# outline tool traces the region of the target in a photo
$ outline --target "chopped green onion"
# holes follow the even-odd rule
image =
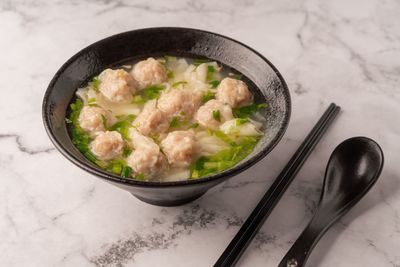
[[[164,57],[165,61],[168,62],[173,62],[177,61],[177,58],[175,56],[171,56],[167,55],[165,56]]]
[[[118,162],[117,162],[113,164],[112,163],[111,171],[116,174],[121,174],[121,172],[123,168],[123,167],[122,163]]]
[[[146,100],[156,99],[160,96],[161,92],[161,91],[165,89],[165,86],[161,85],[153,85],[147,87],[142,90],[142,97]]]
[[[217,88],[220,83],[220,81],[216,80],[214,80],[210,82],[209,83],[213,89]]]
[[[132,168],[128,166],[123,166],[123,167],[121,171],[121,176],[127,178],[127,177],[131,177],[132,172]]]
[[[153,139],[155,143],[159,144],[160,142],[160,135],[157,133],[151,133],[150,132],[149,137]]]
[[[162,64],[165,65],[167,61],[165,58],[157,58],[157,61]]]
[[[238,108],[234,108],[233,111],[233,115],[234,113],[235,117],[244,119],[249,117],[254,113],[258,111],[263,108],[266,108],[267,106],[266,102],[261,104],[253,104],[246,106]]]
[[[94,90],[97,92],[99,91],[99,87],[101,82],[99,78],[97,77],[99,76],[97,76],[93,78],[91,82],[89,82],[89,86]]]
[[[194,123],[192,124],[187,128],[190,129],[194,129],[199,127],[199,124],[198,123]]]
[[[107,129],[107,122],[106,118],[103,114],[99,114],[101,115],[101,118],[104,129]]]
[[[131,104],[142,104],[146,102],[141,95],[137,95],[135,96],[134,96],[131,102]]]
[[[177,116],[174,116],[171,121],[170,124],[170,128],[176,128],[180,127],[181,123],[181,117]]]
[[[88,100],[88,104],[91,104],[96,102],[96,99],[95,98],[91,98],[89,99]]]
[[[90,152],[89,150],[85,152],[84,155],[88,160],[94,163],[96,163],[97,159],[92,153],[93,152]]]
[[[132,153],[132,149],[128,147],[124,147],[123,152],[123,154],[121,154],[125,157],[127,157]]]
[[[73,121],[68,118],[65,118],[66,123],[71,124],[72,122]]]
[[[174,72],[170,70],[168,70],[167,73],[167,78],[171,80],[172,79],[174,78]]]
[[[220,122],[221,120],[220,110],[213,110],[212,113],[212,115],[215,120]]]
[[[185,81],[179,81],[172,84],[173,89],[174,88],[178,87],[179,85],[183,85],[188,83]]]
[[[202,102],[205,103],[210,100],[215,98],[215,93],[211,91],[206,91],[208,92],[205,92],[202,98]]]
[[[246,118],[245,119],[241,118],[237,118],[235,121],[235,125],[238,126],[242,125],[250,121]]]
[[[110,127],[109,128],[110,131],[118,131],[125,140],[130,141],[130,138],[128,134],[129,128],[132,127],[132,123],[136,116],[132,114],[125,117],[125,118],[120,121],[117,122]]]
[[[143,173],[139,173],[134,177],[138,180],[140,180],[145,181],[146,179],[144,174]]]
[[[209,81],[213,79],[214,74],[216,70],[215,70],[214,66],[210,65],[207,67],[207,80]]]

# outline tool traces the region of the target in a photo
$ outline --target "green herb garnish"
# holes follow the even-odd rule
[[[145,101],[153,99],[158,99],[161,93],[165,88],[165,86],[161,85],[154,85],[146,87],[142,91],[142,97]]]
[[[179,81],[172,84],[173,89],[174,88],[178,87],[179,85],[183,85],[188,83],[185,81]]]
[[[174,72],[170,70],[167,70],[167,78],[170,80],[174,78]]]
[[[235,125],[238,126],[242,125],[250,121],[246,118],[245,119],[241,118],[237,118],[235,121]]]
[[[123,119],[112,125],[109,129],[111,131],[118,131],[125,140],[130,141],[130,138],[128,132],[129,132],[129,128],[132,127],[132,123],[136,116],[132,114],[127,116]]]
[[[94,90],[97,92],[99,91],[99,87],[101,83],[100,78],[99,80],[98,76],[97,76],[93,78],[91,82],[89,82],[89,86]]]
[[[179,116],[174,116],[171,121],[170,124],[170,128],[177,128],[181,126],[181,117]]]
[[[100,114],[101,116],[101,118],[104,129],[107,129],[107,121],[106,117],[102,114]]]
[[[212,115],[215,120],[220,122],[221,120],[220,110],[213,110],[212,113]]]
[[[199,124],[198,123],[194,123],[192,124],[187,128],[190,129],[194,129],[199,127]]]
[[[131,104],[142,104],[146,102],[141,95],[135,95],[132,99]]]
[[[131,177],[132,171],[131,167],[127,166],[125,160],[121,159],[117,159],[109,162],[107,166],[105,166],[105,169],[108,171],[126,178]]]
[[[213,89],[217,88],[220,83],[220,81],[216,80],[214,80],[210,82],[209,83]]]
[[[128,147],[124,147],[123,152],[123,157],[127,157],[132,153],[132,149]]]
[[[209,65],[207,68],[207,80],[210,81],[213,79],[215,71],[216,71],[214,67],[215,66]]]
[[[267,108],[267,104],[263,103],[261,104],[253,104],[246,106],[238,108],[234,108],[233,111],[234,116],[238,118],[242,118],[243,119],[248,118],[254,113],[258,111],[263,108]]]
[[[122,170],[121,171],[121,176],[126,178],[131,177],[132,172],[132,168],[128,166],[123,166]]]
[[[157,61],[162,64],[165,65],[167,61],[165,58],[157,58]]]
[[[135,177],[138,181],[139,180],[145,181],[146,179],[144,174],[142,173],[137,173],[139,174],[135,175]]]
[[[173,62],[177,61],[177,57],[173,56],[165,55],[167,56],[164,56],[165,61],[168,63],[169,62]]]
[[[215,98],[215,93],[211,91],[206,91],[203,96],[202,98],[202,102],[205,103],[210,100]]]

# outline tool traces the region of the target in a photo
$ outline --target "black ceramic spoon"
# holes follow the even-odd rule
[[[311,221],[285,256],[278,267],[299,267],[304,266],[312,250],[330,226],[347,212],[363,197],[376,182],[381,172],[383,166],[384,158],[382,150],[376,142],[366,137],[355,137],[346,140],[336,147],[329,160],[326,171],[321,197],[316,211]]]

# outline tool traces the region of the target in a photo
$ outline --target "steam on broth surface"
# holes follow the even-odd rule
[[[252,94],[239,75],[231,73],[230,69],[210,61],[166,56],[162,58],[149,58],[130,65],[123,65],[116,69],[107,69],[103,71],[83,88],[76,90],[77,99],[70,105],[70,113],[66,120],[70,127],[71,140],[86,158],[104,170],[132,179],[166,181],[195,179],[218,173],[234,166],[250,154],[263,134],[263,116],[256,116],[259,110],[266,107],[266,103],[254,103]]]

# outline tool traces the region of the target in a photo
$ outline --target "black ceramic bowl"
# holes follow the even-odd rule
[[[245,170],[267,155],[281,139],[287,127],[291,110],[290,97],[287,85],[278,71],[268,60],[254,50],[239,42],[215,33],[185,28],[148,28],[118,34],[99,41],[85,48],[68,60],[58,71],[50,83],[44,97],[43,104],[43,119],[46,130],[51,140],[55,146],[65,157],[84,170],[116,186],[128,191],[138,198],[146,202],[157,205],[170,206],[184,204],[199,197],[212,187]],[[268,102],[268,107],[263,114],[266,118],[266,134],[260,141],[253,152],[243,161],[234,167],[221,173],[195,180],[168,182],[147,182],[128,179],[103,171],[87,160],[72,144],[65,121],[66,112],[77,88],[86,84],[93,76],[97,75],[106,68],[114,66],[130,60],[141,59],[151,56],[162,56],[164,55],[211,59],[230,67],[243,74],[246,80],[250,83],[257,102]]]

